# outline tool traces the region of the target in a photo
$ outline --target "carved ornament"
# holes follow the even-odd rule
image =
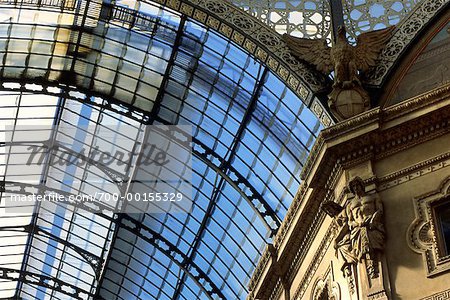
[[[335,117],[339,120],[344,120],[361,113],[369,109],[370,98],[368,92],[363,88],[361,80],[360,72],[368,72],[370,68],[376,65],[376,60],[378,55],[391,36],[395,27],[392,26],[384,29],[363,33],[357,37],[357,42],[356,46],[350,45],[346,37],[346,32],[345,27],[339,26],[337,33],[337,37],[332,48],[328,47],[326,39],[316,39],[314,40],[294,37],[286,34],[283,37],[290,49],[293,55],[315,66],[318,71],[327,75],[334,71],[334,81],[332,90],[328,97],[328,106]]]
[[[406,237],[409,248],[415,252],[422,255],[427,271],[427,276],[431,277],[440,273],[450,270],[450,256],[445,256],[439,251],[436,223],[436,221],[433,215],[433,205],[441,201],[450,201],[450,177],[447,177],[442,183],[439,189],[413,199],[413,203],[415,211],[416,217],[407,230],[407,235]]]
[[[341,300],[341,291],[340,287],[338,283],[334,281],[334,278],[332,266],[330,266],[323,276],[317,279],[316,280],[313,286],[313,291],[311,295],[311,300],[319,300],[326,299]]]

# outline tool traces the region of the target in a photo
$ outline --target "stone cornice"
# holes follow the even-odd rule
[[[407,101],[395,105],[382,110],[378,107],[367,112],[344,121],[322,131],[319,135],[310,153],[310,155],[300,175],[302,180],[305,180],[310,173],[320,154],[324,148],[326,141],[350,134],[352,132],[356,132],[357,130],[374,123],[384,122],[410,114],[423,108],[432,106],[436,103],[447,97],[450,92],[450,84],[448,84],[430,92],[417,96]]]
[[[273,250],[274,250],[273,246],[269,244],[266,248],[261,257],[257,266],[257,267],[253,273],[252,279],[255,278],[261,278],[264,273],[268,271],[271,258],[274,255]],[[249,283],[248,287],[250,291],[256,290],[255,289],[259,283],[259,281],[255,280],[251,280]],[[252,300],[252,293],[250,293],[248,298]],[[268,248],[270,247],[271,249]]]
[[[378,185],[378,191],[382,191],[415,179],[425,175],[442,169],[450,166],[450,152],[447,152],[432,158],[416,164],[393,173],[387,175],[377,179]]]
[[[408,100],[386,108],[383,111],[384,122],[407,114],[410,114],[416,111],[425,107],[429,107],[446,98],[448,98],[448,94],[450,93],[450,84],[446,84],[446,85],[432,90],[432,91],[416,96]]]
[[[315,144],[302,174],[303,181],[274,240],[273,244],[278,257],[278,270],[284,270],[284,275],[291,273],[302,260],[297,253],[302,243],[308,244],[308,227],[314,223],[320,203],[327,197],[327,191],[323,191],[325,187],[331,188],[336,167],[373,156],[382,157],[384,152],[390,155],[446,133],[450,132],[450,84],[444,86],[386,109],[374,109],[322,131]],[[277,278],[261,277],[261,270],[267,270],[266,262],[261,259],[250,282],[251,289],[264,282],[264,287],[269,291],[262,294],[270,294],[279,275],[265,273],[266,276],[273,276]],[[259,296],[259,290],[253,290],[254,296]]]

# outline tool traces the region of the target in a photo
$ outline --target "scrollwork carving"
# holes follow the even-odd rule
[[[407,230],[407,243],[410,249],[419,254],[422,254],[424,262],[427,267],[427,275],[432,276],[445,271],[450,270],[450,259],[448,256],[444,257],[439,253],[436,228],[436,221],[433,215],[433,205],[438,202],[440,202],[444,199],[449,199],[450,195],[450,177],[449,177],[443,181],[439,190],[418,197],[413,199],[413,203],[415,211],[416,217]]]

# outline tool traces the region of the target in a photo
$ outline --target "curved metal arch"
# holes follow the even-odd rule
[[[313,72],[303,65],[299,66],[295,59],[291,56],[286,46],[277,33],[232,4],[224,1],[214,0],[204,0],[200,1],[184,0],[174,1],[168,0],[147,1],[160,4],[198,21],[207,27],[212,29],[232,40],[269,67],[283,80],[310,106],[312,97],[311,91],[315,91],[314,86],[326,87],[324,82],[319,84],[315,81],[322,76]],[[397,27],[393,37],[388,44],[385,51],[381,53],[377,67],[367,74],[368,84],[379,87],[392,71],[395,64],[412,42],[433,19],[440,12],[449,6],[446,0],[427,0],[421,2]],[[41,6],[46,7],[54,5],[43,1],[29,2],[22,1],[29,6]],[[322,119],[326,110],[318,108],[312,111]],[[301,82],[305,79],[310,81],[306,85]],[[314,105],[320,105],[319,102],[314,101]],[[134,26],[140,23],[134,22]],[[62,9],[61,4],[57,7]]]
[[[217,172],[244,198],[258,215],[271,233],[273,235],[275,234],[282,222],[270,206],[251,184],[236,170],[230,165],[226,163],[219,155],[195,138],[191,138],[193,143],[204,149],[203,153],[194,149],[192,154]],[[46,87],[40,93],[58,96],[62,96],[82,103],[86,103],[108,109],[137,121],[146,123],[151,122],[147,112],[133,111],[134,107],[113,99],[107,99],[103,98],[105,105],[90,101],[89,91],[80,87],[80,90],[86,95],[83,99],[70,96],[70,91],[78,91],[77,89],[65,86],[59,86],[63,90],[59,93],[50,93]],[[0,90],[18,91],[27,92],[37,92],[27,87],[27,83],[21,82],[19,88],[1,88]],[[220,164],[225,166],[225,169],[222,169],[218,166],[214,164],[212,160],[208,158],[209,155],[218,160]],[[108,174],[108,168],[100,168],[113,180],[121,174]],[[243,185],[249,189],[250,194],[244,192],[240,185]],[[225,173],[229,171],[237,178],[234,180]],[[113,107],[118,104],[122,108],[128,108],[128,110],[120,110]],[[94,212],[92,208],[84,205],[86,210]],[[106,96],[96,93],[97,96],[104,97]],[[99,206],[100,210],[107,207]],[[47,84],[50,82],[39,82]],[[164,120],[157,120],[164,123]]]
[[[425,0],[420,2],[414,10],[403,20],[398,24],[394,34],[378,58],[378,63],[367,76],[367,83],[374,86],[381,86],[388,76],[388,75],[392,73],[397,63],[403,56],[405,52],[419,36],[423,33],[423,29],[425,28],[434,21],[437,15],[442,11],[449,8],[450,4],[447,0]]]
[[[240,46],[245,51],[269,68],[309,107],[311,107],[314,92],[325,90],[330,80],[312,68],[301,62],[292,56],[288,47],[277,32],[232,4],[225,1],[215,0],[205,0],[201,1],[181,0],[177,1],[167,0],[145,0],[141,2],[159,5],[169,8],[191,19],[201,23],[207,28],[215,31]],[[155,23],[150,25],[150,19],[138,11],[127,9],[109,4],[102,4],[98,18],[105,21],[112,19],[123,23],[123,27],[127,27],[128,30],[138,29],[140,33],[146,33],[153,35],[159,19],[151,20]],[[23,2],[29,7],[52,7],[57,8],[61,11],[69,11],[74,9],[65,7],[63,2],[48,3],[45,1],[27,2],[23,0],[19,0],[19,3]],[[322,109],[313,110],[325,125],[331,120],[321,103],[317,103]],[[72,26],[71,31],[88,33],[87,29],[82,26]],[[75,60],[84,55],[72,50]],[[73,34],[79,39],[82,34]],[[85,6],[85,12],[90,7]],[[74,45],[76,51],[79,45]],[[67,76],[62,74],[62,78]]]
[[[193,262],[188,260],[188,257],[174,245],[152,229],[126,214],[122,214],[120,222],[118,223],[117,228],[124,228],[152,245],[169,258],[179,267],[184,270],[185,274],[194,280],[203,291],[208,295],[210,299],[215,299],[216,295],[222,299],[226,299],[226,298],[221,291],[202,269]],[[101,288],[101,282],[97,291],[97,297],[100,292]],[[195,272],[194,273],[188,269],[190,267],[194,268]],[[190,261],[189,265],[185,267],[185,261]],[[162,243],[165,247],[158,244],[158,241]],[[208,284],[203,284],[200,282],[205,282]],[[177,259],[177,255],[180,259]]]
[[[153,245],[173,261],[184,270],[186,274],[199,284],[197,285],[208,294],[210,299],[214,299],[214,295],[218,296],[222,299],[226,299],[220,290],[209,278],[203,271],[203,270],[194,263],[182,252],[174,245],[167,240],[162,236],[148,227],[140,223],[126,214],[122,214],[118,220],[110,220],[115,223],[117,229],[124,228],[135,234]],[[0,228],[0,231],[17,231],[43,235],[65,245],[78,253],[90,264],[94,271],[98,280],[101,282],[102,278],[100,273],[104,263],[109,261],[110,258],[104,259],[96,256],[49,233],[44,230],[37,228],[31,224],[30,225],[5,227]],[[32,194],[24,190],[27,188],[36,188],[36,185],[17,183],[13,185],[19,188],[19,191],[7,188],[14,183],[7,181],[3,192],[12,193],[18,193],[26,195]],[[94,212],[95,210],[83,204],[79,204],[78,206],[84,209]],[[53,189],[48,190],[54,192],[58,191],[66,195],[70,195],[70,193]],[[210,287],[208,290],[204,285],[199,282],[206,281]],[[194,267],[196,276],[187,268]],[[163,247],[155,241],[160,241],[168,247]],[[177,260],[176,256],[183,257],[182,261]],[[97,289],[97,295],[101,288],[101,283]],[[45,287],[52,288],[46,285],[41,285]],[[153,237],[149,239],[149,233]],[[189,261],[188,266],[184,263]],[[83,298],[78,298],[74,296],[77,300]],[[124,219],[129,222],[123,222]],[[143,229],[146,233],[142,233]],[[24,283],[30,283],[26,281]]]
[[[309,108],[315,107],[311,110],[326,127],[331,126],[333,122],[327,108],[319,101],[313,101],[315,93],[326,90],[331,80],[313,68],[300,61],[292,55],[287,45],[276,31],[228,1],[216,0],[149,0],[165,6],[199,22],[236,43],[274,72]],[[142,2],[150,2],[148,0]]]
[[[231,166],[228,166],[224,169],[217,166],[209,159],[207,158],[209,154],[222,163],[223,161],[220,156],[199,141],[194,138],[191,140],[206,151],[202,153],[194,149],[193,154],[215,171],[228,183],[246,200],[267,226],[267,227],[274,235],[281,224],[281,221],[271,207],[248,181],[246,178],[245,178]],[[242,184],[250,190],[251,194],[247,195],[238,185]],[[232,172],[238,179],[234,180],[225,173],[228,171]],[[266,218],[270,219],[275,224],[275,228],[273,228]],[[257,209],[259,203],[263,207]]]
[[[168,0],[153,0],[153,1],[169,8],[196,20],[226,37],[230,39],[245,49],[266,65],[277,74],[309,105],[311,98],[311,93],[319,91],[326,88],[327,79],[322,75],[311,68],[297,61],[290,53],[285,43],[276,31],[252,16],[237,7],[230,2],[218,0],[203,0],[199,1],[185,0],[174,1]]]
[[[62,280],[53,277],[35,273],[27,271],[19,270],[8,268],[0,267],[0,279],[20,282],[43,287],[56,291],[77,299],[82,300],[86,298],[82,296],[88,296],[93,297],[94,295],[90,292],[84,290],[76,286],[69,284]]]
[[[103,258],[97,256],[81,248],[76,245],[69,242],[47,231],[42,229],[39,225],[33,224],[27,224],[29,225],[14,226],[10,226],[0,227],[0,231],[21,232],[30,234],[43,236],[53,240],[71,249],[77,253],[90,265],[94,272],[97,279],[100,277],[100,273],[104,262]]]
[[[169,8],[197,21],[203,24],[206,28],[210,28],[236,43],[266,65],[285,82],[308,106],[312,97],[311,92],[316,92],[326,88],[327,78],[313,69],[295,59],[290,53],[286,44],[275,30],[238,8],[230,2],[218,0],[204,0],[200,1],[182,0],[178,1],[164,0],[144,0],[141,2],[153,2]],[[115,11],[122,11],[126,8],[119,8],[109,4],[110,16],[116,16],[120,15]],[[136,13],[128,23],[132,26],[139,27],[139,13]]]

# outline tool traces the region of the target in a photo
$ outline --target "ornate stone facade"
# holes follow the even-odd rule
[[[326,271],[323,277],[317,279],[314,284],[311,300],[321,300],[326,299],[341,300],[341,290],[339,284],[334,280],[334,276],[332,266]]]
[[[445,200],[444,194],[448,193],[442,182],[447,179],[450,153],[450,86],[448,79],[427,88],[425,93],[412,98],[410,94],[399,95],[402,102],[385,102],[397,104],[376,108],[341,122],[322,131],[315,144],[301,174],[302,184],[274,240],[270,258],[261,260],[250,283],[250,299],[315,299],[327,294],[330,300],[333,296],[324,292],[329,285],[324,278],[330,268],[334,276],[333,281],[339,285],[342,298],[351,300],[374,299],[446,299],[450,274],[447,270],[448,257],[439,252],[436,245],[437,233],[426,203]],[[448,5],[442,1],[421,1],[406,19],[398,25],[380,57],[382,63],[367,73],[365,79],[371,85],[381,85],[405,49],[419,33],[420,29]],[[448,17],[448,11],[436,26],[430,28],[427,42],[440,30]],[[399,69],[394,81],[405,78],[406,71]],[[416,49],[409,58],[411,65],[420,51]],[[311,107],[320,114],[321,107],[314,105],[316,99]],[[393,89],[397,86],[386,83],[386,87]],[[350,184],[355,177],[363,178]],[[422,289],[410,289],[417,285]],[[431,197],[430,191],[437,191]],[[334,217],[326,217],[325,212]]]
[[[332,268],[343,299],[435,299],[441,295],[435,293],[446,290],[450,274],[443,269],[433,275],[436,280],[432,283],[427,281],[427,263],[420,258],[430,247],[435,235],[426,219],[417,222],[412,199],[430,197],[430,191],[438,189],[441,200],[445,189],[442,184],[448,175],[447,163],[450,143],[450,85],[445,85],[428,93],[385,109],[375,109],[326,129],[320,135],[302,174],[303,183],[274,241],[274,257],[258,266],[259,274],[252,279],[252,293],[249,299],[314,299],[324,282],[323,278],[328,268]],[[320,209],[321,203],[334,203],[327,211],[335,211],[334,218],[326,217],[324,211]],[[410,290],[411,284],[421,284],[421,290]],[[349,185],[356,176],[364,179]],[[407,244],[417,244],[414,252]],[[418,225],[408,232],[411,222]],[[368,203],[371,209],[366,210],[362,202]],[[410,236],[415,237],[412,243]]]
[[[407,233],[408,246],[414,251],[420,254],[422,254],[424,263],[426,266],[426,272],[428,276],[433,276],[446,271],[450,270],[450,257],[440,253],[437,238],[438,225],[434,216],[433,205],[440,201],[450,201],[450,177],[447,177],[442,183],[439,189],[414,198],[413,201],[416,217],[409,227]]]

